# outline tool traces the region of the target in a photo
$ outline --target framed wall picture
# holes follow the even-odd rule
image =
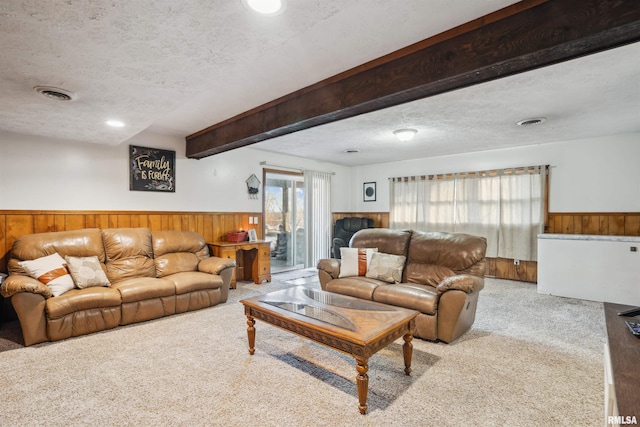
[[[365,182],[363,185],[363,201],[365,202],[376,201],[376,182]]]
[[[257,233],[255,229],[249,229],[248,232],[249,241],[251,242],[255,242],[258,240],[257,237]]]
[[[175,192],[175,151],[149,148],[130,145],[129,150],[130,176],[130,191],[146,191],[169,192]]]

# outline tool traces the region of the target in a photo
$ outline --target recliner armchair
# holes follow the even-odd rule
[[[337,259],[341,259],[340,247],[349,247],[349,242],[352,236],[358,231],[363,229],[374,228],[374,223],[373,219],[361,217],[346,217],[338,220],[337,219],[334,227],[333,248],[333,257]]]

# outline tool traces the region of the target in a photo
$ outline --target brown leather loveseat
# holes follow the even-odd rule
[[[371,273],[371,266],[341,278],[341,264],[346,260],[321,259],[317,265],[321,286],[324,290],[416,310],[422,312],[416,319],[416,329],[414,336],[425,339],[450,343],[470,329],[474,322],[479,292],[484,287],[486,238],[459,233],[428,232],[376,228],[357,231],[350,241],[350,248],[376,248],[379,253],[395,255],[398,261],[396,278],[381,280]],[[364,264],[365,250],[358,253],[360,266]]]
[[[113,328],[122,325],[139,322],[216,305],[227,301],[230,280],[235,265],[235,261],[210,256],[208,247],[200,234],[186,231],[151,231],[146,228],[118,228],[114,229],[91,229],[23,235],[13,243],[8,264],[9,275],[0,288],[2,295],[11,299],[22,329],[25,345],[58,340]],[[68,264],[57,270],[57,280],[69,281],[66,275],[70,270],[78,273],[71,283],[71,289],[53,297],[50,277],[56,274],[50,272],[33,279],[33,265],[48,256],[59,256],[69,262],[81,261],[76,272]],[[80,272],[92,278],[103,278],[102,283],[88,281],[80,287]]]

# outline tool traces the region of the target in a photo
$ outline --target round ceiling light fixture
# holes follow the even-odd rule
[[[68,101],[76,99],[76,95],[68,90],[63,89],[49,86],[34,86],[33,90],[48,98],[60,101]]]
[[[417,130],[415,129],[407,128],[405,129],[400,129],[393,131],[393,133],[399,140],[404,142],[409,141],[414,137],[417,132]]]
[[[265,15],[271,16],[276,15],[282,12],[285,8],[286,4],[286,0],[242,0],[243,4],[253,11]]]
[[[518,126],[527,126],[540,124],[546,121],[546,118],[542,117],[537,118],[524,119],[516,123]]]

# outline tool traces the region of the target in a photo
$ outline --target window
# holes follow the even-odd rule
[[[425,231],[444,231],[468,233],[487,237],[487,256],[529,260],[537,260],[537,234],[543,232],[546,209],[546,180],[548,165],[501,170],[398,178],[392,178],[390,184],[390,226],[394,228],[407,228]]]

